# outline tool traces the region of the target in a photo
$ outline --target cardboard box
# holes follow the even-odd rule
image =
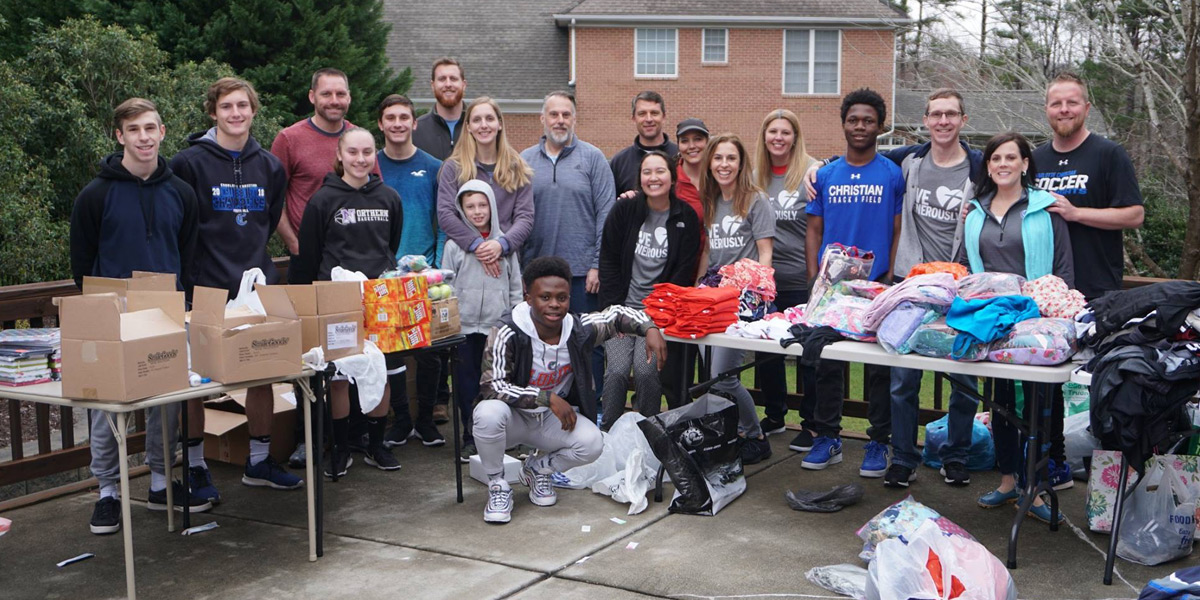
[[[227,290],[198,286],[194,290],[190,329],[192,370],[215,381],[227,384],[293,374],[301,371],[302,337],[300,321],[286,292],[277,286],[265,286],[257,289],[259,297],[268,315],[247,314],[244,310],[226,312]]]
[[[370,329],[402,328],[429,323],[432,313],[429,299],[419,299],[404,301],[393,301],[389,300],[368,302],[364,303],[363,312],[365,322]]]
[[[523,464],[520,460],[505,454],[503,461],[505,478],[511,486],[519,483],[519,473],[522,468]],[[487,475],[484,471],[479,455],[475,454],[469,458],[469,471],[470,477],[486,485],[489,483]]]
[[[402,301],[424,299],[428,299],[428,283],[424,276],[410,274],[395,278],[369,280],[362,283],[364,304],[387,300],[392,301]]]
[[[126,279],[87,276],[83,277],[82,294],[86,295],[104,293],[115,293],[124,298],[128,290],[177,292],[176,278],[175,274],[169,274],[134,271],[131,277]]]
[[[288,295],[301,321],[302,352],[318,346],[323,349],[325,360],[330,361],[361,353],[365,335],[362,306],[362,288],[360,282],[316,282],[311,285],[290,285],[272,286],[283,289]]]
[[[457,297],[452,297],[447,299],[432,302],[432,316],[430,328],[432,340],[438,340],[461,332],[461,325]]]
[[[206,459],[230,463],[239,466],[244,466],[249,453],[249,440],[248,423],[245,414],[245,390],[239,390],[217,399],[205,402],[204,454]],[[282,395],[292,393],[292,386],[288,384],[277,384],[273,386],[274,400],[270,450],[271,457],[282,464],[286,462],[295,446],[295,420],[302,418],[294,404],[284,399]]]
[[[187,336],[182,319],[184,298],[181,292],[146,292],[128,291],[128,304],[141,310],[121,311],[121,300],[114,292],[60,298],[59,311],[62,340],[62,392],[65,397],[121,402],[133,401],[188,387]]]
[[[367,338],[378,347],[380,351],[386,353],[406,350],[428,346],[431,340],[429,322],[419,325],[403,328],[386,328],[380,329],[368,328],[366,332]]]

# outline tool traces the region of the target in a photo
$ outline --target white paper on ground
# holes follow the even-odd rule
[[[591,531],[591,526],[587,525],[583,525],[581,528],[581,532],[586,533],[590,533]]]
[[[628,522],[624,520],[616,517],[613,517],[609,520],[619,525],[623,525],[627,523]]]
[[[95,556],[93,553],[85,553],[75,557],[56,563],[58,568],[61,568],[70,564],[81,561],[91,558]]]
[[[193,527],[183,530],[181,534],[187,536],[196,534],[211,530],[219,527],[218,523],[214,521],[207,524]]]
[[[633,550],[637,548],[639,544],[638,542],[629,542],[626,547],[627,550]]]

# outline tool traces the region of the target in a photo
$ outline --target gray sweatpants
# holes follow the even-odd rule
[[[757,438],[762,436],[762,432],[753,398],[748,391],[742,384],[739,377],[734,377],[721,380],[714,384],[710,389],[733,399],[738,408],[739,422],[738,427],[739,433],[749,438]],[[719,373],[742,365],[746,351],[742,350],[720,347],[712,347],[712,356],[710,370],[710,377],[714,377]]]
[[[607,431],[623,413],[628,385],[629,374],[632,368],[635,383],[637,410],[642,415],[648,417],[658,414],[661,408],[662,390],[658,371],[655,362],[646,362],[645,337],[625,335],[612,338],[605,342],[605,352],[607,364],[604,380],[602,403],[603,423],[600,429]]]
[[[119,485],[119,446],[108,423],[105,411],[89,410],[91,463],[90,468],[102,488],[106,485]],[[160,407],[147,408],[146,460],[152,471],[162,474],[166,472],[165,467],[161,425],[164,411],[167,415],[172,464],[174,460],[174,447],[178,440],[179,402]],[[115,425],[116,419],[114,415],[113,420]]]
[[[503,458],[506,448],[518,444],[525,444],[549,453],[544,464],[559,472],[595,461],[603,451],[603,438],[601,432],[593,422],[581,416],[577,418],[573,431],[564,431],[560,420],[549,410],[534,410],[514,409],[501,400],[483,400],[475,406],[473,414],[474,423],[473,428],[475,444],[485,473],[490,476],[504,473]]]

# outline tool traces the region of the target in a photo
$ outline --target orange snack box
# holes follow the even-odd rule
[[[364,321],[367,327],[375,329],[406,327],[422,324],[429,323],[431,314],[431,307],[428,299],[406,301],[381,301],[369,302],[364,305]]]
[[[395,352],[428,346],[430,342],[430,326],[427,322],[416,326],[397,328],[368,328],[366,332],[366,338],[374,343],[383,353]]]
[[[365,305],[386,301],[391,301],[395,302],[424,299],[428,299],[428,283],[424,276],[409,274],[398,278],[376,279],[363,282],[363,300]]]

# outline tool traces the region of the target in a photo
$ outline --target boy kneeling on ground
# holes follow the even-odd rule
[[[656,360],[660,371],[665,361],[665,340],[644,312],[616,304],[601,312],[576,315],[568,313],[572,273],[566,261],[557,257],[540,257],[530,262],[523,271],[524,299],[491,328],[484,351],[480,398],[474,410],[473,434],[482,466],[489,479],[489,498],[483,515],[486,523],[508,523],[513,509],[513,493],[504,476],[503,460],[505,448],[524,443],[538,449],[524,462],[520,481],[530,487],[529,500],[537,506],[552,506],[557,500],[551,474],[595,461],[603,449],[602,435],[596,424],[596,398],[592,384],[591,357],[593,349],[619,333],[645,336],[647,361]]]

